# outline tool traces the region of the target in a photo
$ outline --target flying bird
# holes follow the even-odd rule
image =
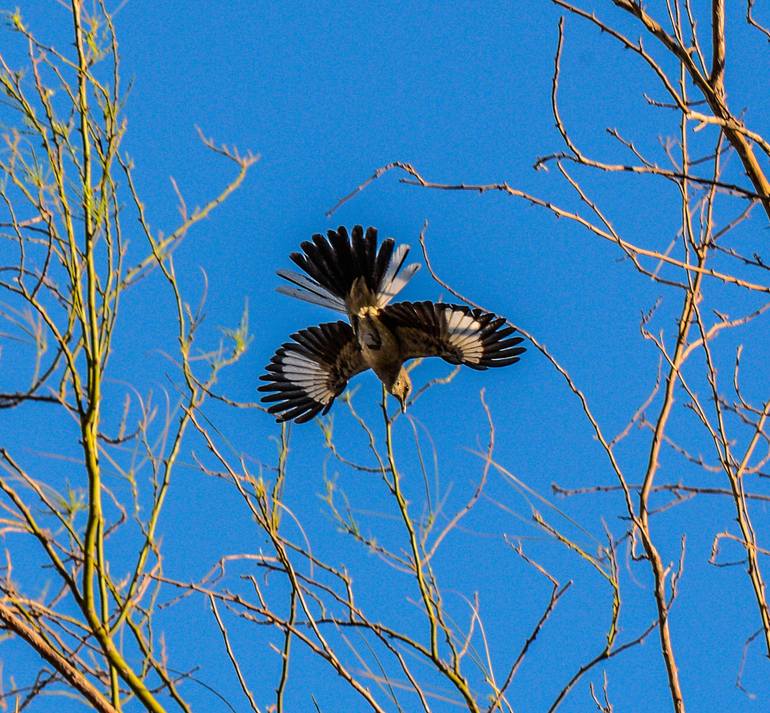
[[[452,364],[462,364],[478,370],[514,364],[524,350],[521,337],[511,336],[515,331],[503,317],[466,306],[423,301],[389,304],[420,268],[418,263],[405,265],[410,247],[387,237],[378,248],[377,230],[356,225],[349,234],[345,227],[328,231],[327,238],[317,234],[301,245],[302,252],[291,253],[291,259],[305,274],[280,269],[277,274],[289,283],[278,288],[278,292],[346,314],[348,320],[326,323],[300,330],[277,350],[260,379],[267,382],[258,389],[266,394],[261,401],[271,404],[267,410],[279,421],[306,422],[321,412],[325,414],[353,376],[371,368],[405,411],[412,383],[403,364],[410,359],[437,356]]]

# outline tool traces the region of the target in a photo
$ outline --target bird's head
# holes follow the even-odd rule
[[[387,390],[399,401],[403,413],[407,412],[406,411],[407,400],[412,388],[411,381],[406,370],[402,367],[397,374],[393,382]]]

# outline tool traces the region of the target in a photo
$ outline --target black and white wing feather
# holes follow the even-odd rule
[[[396,247],[393,238],[386,238],[378,247],[377,230],[371,226],[364,231],[361,225],[353,227],[351,236],[344,226],[328,231],[326,238],[320,234],[313,235],[312,240],[301,243],[302,252],[291,253],[291,259],[305,274],[280,269],[277,274],[292,285],[279,287],[278,292],[345,313],[346,309],[346,299],[357,279],[362,278],[373,298],[373,306],[384,307],[407,283],[419,268],[419,263],[404,265],[410,249],[408,245],[402,244]]]
[[[263,402],[272,404],[267,410],[280,421],[294,420],[299,423],[307,422],[320,412],[327,413],[335,398],[344,390],[349,378],[367,368],[352,328],[346,323],[340,321],[307,328],[291,335],[292,342],[285,343],[277,350],[260,379],[268,383],[259,387],[259,391],[268,393],[262,398]]]
[[[388,306],[382,312],[380,318],[396,335],[400,343],[401,353],[404,359],[439,356],[451,364],[462,364],[478,370],[509,365],[518,361],[525,348],[518,345],[524,340],[520,337],[512,336],[516,329],[506,325],[506,319],[484,311],[463,306],[424,301],[415,303],[403,302]]]

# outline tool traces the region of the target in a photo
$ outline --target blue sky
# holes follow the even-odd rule
[[[152,227],[168,233],[178,221],[171,175],[190,205],[202,203],[227,181],[231,168],[201,147],[194,127],[222,142],[258,152],[262,158],[239,191],[188,236],[176,256],[176,269],[189,302],[195,303],[202,289],[201,267],[209,280],[202,343],[212,345],[248,304],[253,341],[245,357],[218,385],[230,398],[252,402],[262,367],[292,331],[336,316],[277,294],[275,269],[290,267],[288,255],[313,233],[360,222],[412,245],[414,258],[422,260],[417,239],[426,219],[428,248],[437,273],[459,291],[532,333],[569,370],[609,437],[621,430],[655,384],[659,355],[639,334],[640,315],[660,301],[653,325],[670,339],[680,295],[636,273],[615,247],[544,211],[504,195],[433,191],[401,185],[395,172],[375,183],[328,218],[325,211],[389,160],[410,161],[429,181],[510,184],[574,210],[580,203],[555,170],[534,172],[537,157],[563,148],[551,113],[550,96],[559,9],[547,3],[524,0],[512,3],[203,3],[126,3],[116,17],[124,84],[131,80],[124,147],[137,164],[135,174]],[[518,365],[492,373],[461,372],[450,385],[430,390],[410,411],[420,432],[429,431],[438,451],[437,496],[446,496],[448,512],[464,503],[481,475],[488,430],[479,395],[482,388],[496,425],[496,461],[579,523],[581,530],[492,470],[486,498],[447,542],[436,564],[453,616],[468,620],[462,599],[478,591],[495,663],[503,671],[545,607],[550,589],[512,552],[505,535],[571,587],[542,633],[511,689],[516,711],[544,711],[575,670],[603,646],[612,595],[595,571],[531,524],[531,505],[593,552],[606,526],[618,536],[626,528],[619,494],[554,500],[551,482],[573,488],[616,483],[576,399],[547,360],[532,347]],[[735,688],[743,641],[760,625],[742,567],[719,569],[706,565],[713,535],[731,525],[731,505],[723,498],[699,498],[654,520],[665,560],[678,560],[681,534],[688,534],[685,575],[672,616],[672,633],[689,710],[766,710],[770,688],[759,642],[750,647],[744,682],[757,696],[753,700]],[[321,429],[313,423],[292,428],[286,502],[308,532],[318,554],[353,571],[360,598],[380,616],[419,632],[412,585],[338,531],[321,502],[325,474],[336,479],[371,532],[397,549],[405,544],[380,480],[342,468],[324,449]],[[642,94],[663,98],[659,86],[636,59],[580,20],[567,18],[560,95],[563,117],[580,146],[609,162],[628,158],[604,130],[613,127],[663,164],[666,159],[658,139],[678,132],[675,114],[649,107]],[[206,449],[190,437],[161,523],[168,577],[198,579],[224,554],[253,552],[266,545],[231,487],[196,470],[191,456]],[[127,297],[111,363],[104,420],[117,423],[127,380],[140,391],[173,394],[179,377],[162,353],[175,350],[174,308],[167,288],[156,274]],[[681,225],[676,186],[654,178],[573,170],[631,242],[664,251]],[[176,668],[200,667],[194,675],[243,710],[244,704],[205,601],[193,597],[163,615],[164,636]],[[671,708],[655,633],[644,644],[597,668],[578,684],[560,711],[590,710],[589,681],[599,685],[606,669],[611,700],[619,712]],[[743,26],[740,13],[728,17],[728,92],[755,130],[769,129],[767,45]],[[43,453],[70,453],[61,433],[46,428],[47,413],[32,408],[21,423],[0,419],[0,441],[17,444],[55,486],[83,481],[77,462],[52,461]],[[215,428],[254,468],[273,463],[278,426],[262,411],[205,410]],[[312,711],[311,691],[323,713],[354,710],[359,703],[324,667],[298,650],[288,708]],[[272,700],[277,662],[267,632],[232,621],[232,635],[259,703]],[[654,618],[649,569],[620,550],[624,602],[620,641],[632,639]],[[421,513],[426,499],[410,425],[402,418],[396,426],[398,456],[413,509]],[[767,320],[747,331],[746,378],[756,400],[766,398]],[[20,8],[32,29],[64,47],[66,13],[54,3]],[[338,446],[355,458],[367,459],[366,439],[339,402],[332,410]],[[638,430],[617,450],[634,483],[642,476],[649,438]],[[716,475],[710,481],[665,451],[660,481],[728,485]],[[378,427],[379,385],[370,374],[356,379],[355,406]],[[423,268],[402,295],[405,300],[451,298]],[[671,431],[705,454],[708,443],[682,408]],[[715,306],[743,312],[756,303],[707,282]],[[196,710],[218,710],[219,703],[204,686],[184,687]],[[766,239],[766,225],[758,213],[738,237],[751,247]],[[451,369],[431,362],[413,372],[416,386]],[[743,205],[726,198],[716,212],[721,225]],[[623,15],[597,2],[602,15],[639,34]],[[137,255],[144,249],[140,232],[129,222],[125,230]],[[6,355],[0,366],[10,380],[18,367]],[[705,148],[714,136],[706,131],[691,138]],[[758,531],[766,534],[765,511],[757,509]],[[726,176],[741,180],[734,156]],[[721,365],[728,374],[733,353],[727,348]],[[62,699],[51,698],[48,710],[61,710]]]

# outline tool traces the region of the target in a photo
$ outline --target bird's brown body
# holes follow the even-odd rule
[[[406,394],[393,393],[393,387],[402,373],[406,377],[406,373],[403,367],[404,359],[397,336],[379,319],[379,309],[375,307],[366,307],[358,314],[354,322],[354,328],[363,359],[367,366],[372,369],[388,390],[401,401],[403,406]]]
[[[353,283],[345,301],[346,309],[366,366],[372,369],[390,392],[399,375],[403,370],[404,357],[401,353],[399,339],[380,319],[381,310],[377,303],[377,295],[368,288],[363,277],[358,277]],[[406,395],[393,394],[403,403]]]

